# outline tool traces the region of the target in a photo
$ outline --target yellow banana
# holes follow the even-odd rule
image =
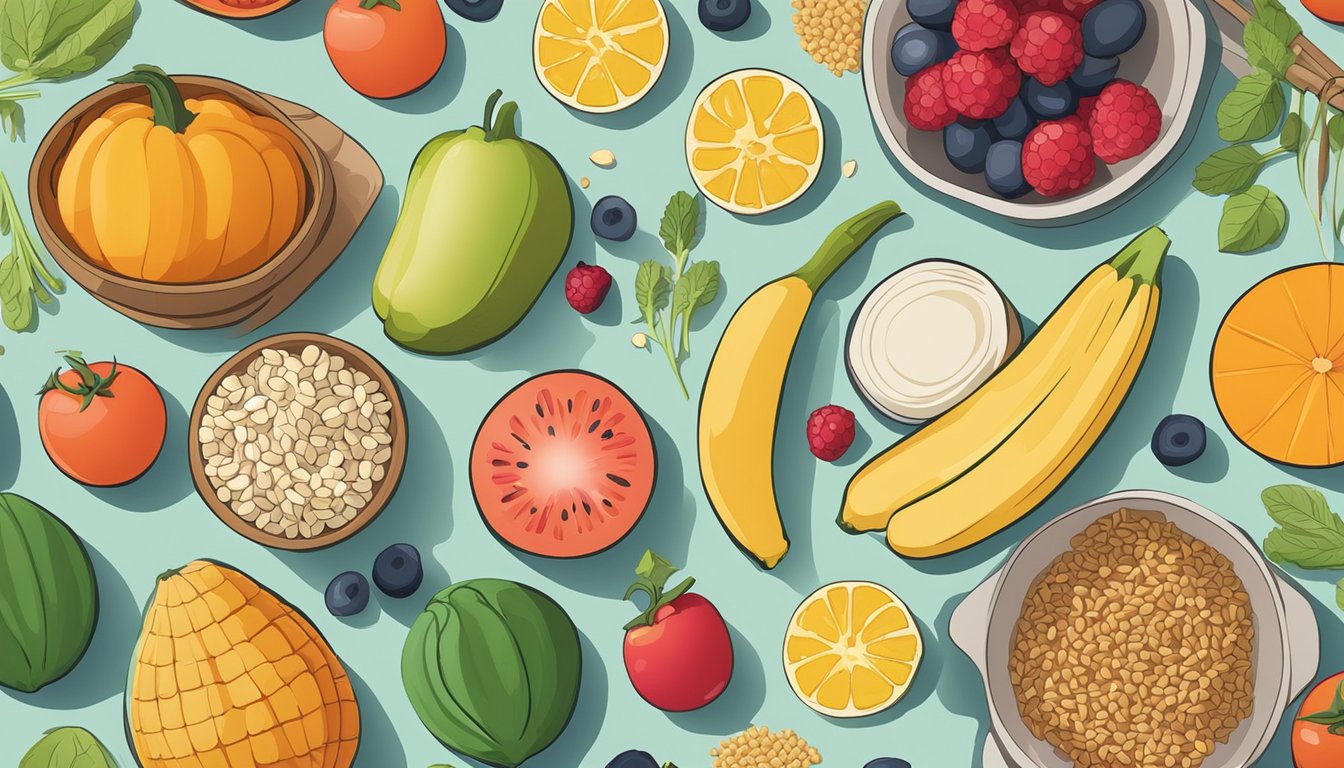
[[[699,458],[703,484],[709,501],[730,537],[766,569],[775,567],[788,551],[789,543],[782,524],[773,486],[773,450],[784,380],[801,327],[816,292],[870,237],[902,211],[888,200],[850,219],[831,233],[809,262],[796,272],[762,287],[748,298],[732,317],[710,364],[701,398],[699,418]]]

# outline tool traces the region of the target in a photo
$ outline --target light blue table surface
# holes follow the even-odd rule
[[[46,728],[83,725],[101,737],[123,765],[134,765],[122,734],[122,695],[131,651],[156,574],[196,558],[222,559],[249,573],[311,615],[352,672],[363,715],[362,768],[464,764],[422,729],[401,688],[398,660],[407,628],[432,592],[454,580],[485,576],[517,579],[550,593],[572,615],[583,635],[584,672],[579,710],[561,739],[533,762],[541,768],[600,768],[619,751],[638,747],[686,768],[709,765],[708,749],[750,723],[797,730],[822,752],[827,766],[857,768],[878,755],[905,757],[918,768],[977,766],[988,719],[984,695],[973,667],[947,638],[950,612],[1025,535],[1064,509],[1119,488],[1152,488],[1188,496],[1231,519],[1259,540],[1271,527],[1257,496],[1270,483],[1301,482],[1325,488],[1333,505],[1344,510],[1344,470],[1291,470],[1266,463],[1234,440],[1216,415],[1207,372],[1209,346],[1223,313],[1242,292],[1273,270],[1321,259],[1289,162],[1263,176],[1287,201],[1293,224],[1278,248],[1245,257],[1217,253],[1215,231],[1222,203],[1189,187],[1196,163],[1219,144],[1211,115],[1233,78],[1221,70],[1187,155],[1137,199],[1093,223],[1056,230],[1025,229],[941,197],[894,169],[871,124],[858,75],[835,78],[800,50],[784,0],[757,1],[750,27],[729,40],[702,29],[690,0],[666,0],[675,45],[664,78],[641,104],[617,116],[580,116],[550,98],[534,77],[529,50],[538,2],[510,0],[495,21],[479,25],[448,14],[450,53],[433,84],[400,102],[372,103],[345,87],[326,58],[320,32],[328,2],[307,0],[269,19],[229,24],[167,0],[143,0],[133,40],[102,72],[67,84],[45,86],[29,111],[27,143],[0,145],[0,164],[23,201],[29,162],[43,134],[68,106],[136,63],[156,63],[171,72],[216,75],[306,104],[333,120],[365,145],[383,167],[388,182],[362,231],[332,269],[282,316],[245,338],[228,331],[170,332],[144,327],[106,308],[73,284],[30,335],[4,334],[0,373],[0,486],[34,498],[65,519],[90,546],[102,594],[101,619],[89,654],[70,676],[36,695],[0,694],[0,763],[11,765]],[[1118,418],[1079,471],[1040,510],[987,542],[948,558],[915,563],[894,557],[878,538],[848,537],[833,522],[843,487],[860,462],[908,431],[866,409],[844,373],[842,340],[850,315],[874,283],[911,261],[932,257],[961,259],[990,274],[1034,327],[1084,274],[1140,229],[1160,222],[1175,243],[1163,279],[1162,312],[1148,361]],[[776,68],[807,86],[822,108],[828,155],[818,183],[798,203],[758,219],[736,218],[711,206],[697,257],[720,260],[725,287],[695,339],[686,372],[694,397],[730,312],[756,287],[799,266],[837,222],[883,198],[896,200],[911,214],[858,256],[822,291],[803,330],[784,397],[776,487],[794,548],[776,572],[760,572],[725,537],[700,488],[694,446],[695,405],[678,394],[664,359],[631,348],[636,263],[662,254],[655,232],[663,204],[674,190],[691,188],[682,150],[686,117],[699,88],[725,71],[746,66]],[[430,136],[478,121],[485,96],[496,86],[521,105],[523,135],[549,148],[572,178],[589,176],[592,186],[576,192],[578,227],[566,264],[594,260],[612,271],[617,284],[602,311],[587,319],[567,307],[558,277],[523,323],[499,343],[458,359],[410,356],[385,339],[369,304],[369,286],[398,210],[411,159]],[[316,553],[279,553],[251,543],[221,525],[194,494],[186,463],[186,413],[207,376],[231,353],[263,335],[296,330],[328,332],[359,344],[381,359],[402,384],[411,420],[408,466],[398,495],[379,520],[347,543]],[[498,544],[479,520],[466,477],[469,447],[479,420],[502,393],[533,373],[572,367],[594,370],[623,386],[652,419],[661,464],[657,495],[645,519],[624,543],[595,558],[563,563],[521,555]],[[841,722],[816,715],[792,695],[779,661],[783,630],[798,601],[823,583],[845,579],[877,580],[899,593],[920,619],[927,653],[912,691],[894,710],[872,718]],[[149,475],[125,488],[92,491],[68,480],[47,460],[36,434],[36,392],[66,347],[132,364],[155,377],[169,404],[169,446]],[[649,546],[685,568],[730,623],[737,656],[736,675],[723,698],[699,712],[669,716],[648,706],[631,689],[621,661],[622,626],[636,611],[621,599],[640,554]],[[426,586],[409,601],[377,597],[365,615],[343,622],[324,611],[322,589],[338,571],[368,568],[381,548],[405,540],[419,546],[429,560]],[[1198,463],[1174,472],[1159,465],[1147,447],[1155,423],[1172,411],[1192,413],[1209,424],[1211,447]],[[857,412],[861,436],[846,458],[833,467],[807,452],[802,425],[811,409],[833,401]],[[1321,625],[1324,673],[1344,668],[1344,630],[1329,576],[1292,572],[1313,603]],[[640,212],[640,232],[628,243],[596,243],[586,223],[592,200],[609,193],[623,194]],[[1287,0],[1314,42],[1344,62],[1344,35]],[[1286,724],[1260,766],[1290,766]],[[599,147],[615,151],[617,167],[598,170],[586,158]],[[857,160],[857,176],[842,178],[841,163]]]

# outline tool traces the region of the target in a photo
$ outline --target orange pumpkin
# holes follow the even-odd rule
[[[294,234],[307,211],[307,182],[291,132],[274,119],[253,114],[221,95],[184,100],[173,81],[159,68],[143,66],[113,81],[147,86],[151,105],[128,101],[112,106],[85,128],[68,151],[57,180],[57,202],[62,222],[84,256],[97,265],[132,278],[169,283],[195,283],[230,279],[254,270],[276,255]]]

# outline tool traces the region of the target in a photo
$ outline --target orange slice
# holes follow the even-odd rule
[[[742,214],[759,214],[774,210],[796,200],[815,182],[821,166],[824,145],[822,124],[813,98],[800,84],[778,73],[759,69],[745,69],[726,74],[706,87],[697,98],[687,127],[686,148],[688,164],[695,183],[708,198],[729,211]]]
[[[1275,462],[1307,467],[1335,466],[1344,462],[1344,265],[1320,263],[1291,268],[1267,277],[1244,294],[1227,313],[1215,339],[1211,360],[1212,388],[1221,416],[1237,438],[1255,452]],[[1335,297],[1340,297],[1341,307],[1332,306]]]
[[[921,634],[905,604],[893,592],[873,582],[839,582],[823,587],[804,600],[791,619],[784,643],[784,671],[796,695],[812,709],[827,716],[846,718],[871,715],[892,707],[909,689],[923,655]]]
[[[593,113],[615,112],[627,108],[641,99],[654,86],[664,69],[669,48],[669,29],[667,19],[659,0],[544,0],[534,32],[533,48],[535,72],[543,85],[557,100],[575,109]]]

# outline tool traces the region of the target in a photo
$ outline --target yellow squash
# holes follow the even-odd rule
[[[964,402],[867,463],[848,484],[838,523],[851,532],[886,530],[889,547],[907,557],[936,557],[975,544],[1014,522],[1045,500],[1081,462],[1107,427],[1129,391],[1149,347],[1158,312],[1160,268],[1170,243],[1163,231],[1152,227],[1085,278],[1016,357]]]
[[[62,222],[84,255],[93,263],[128,277],[166,283],[196,283],[234,278],[258,268],[281,250],[294,234],[307,211],[307,181],[291,133],[276,120],[253,114],[221,95],[183,100],[174,82],[158,68],[141,66],[114,82],[146,85],[152,105],[130,102],[113,105],[86,127],[69,149],[57,178],[57,202]]]
[[[138,763],[145,768],[348,768],[354,761],[360,734],[359,711],[347,672],[321,635],[302,614],[241,572],[211,561],[197,561],[160,577],[134,655],[127,698],[127,729]]]
[[[833,231],[810,261],[796,272],[762,287],[745,301],[729,322],[710,365],[701,398],[699,418],[699,457],[702,480],[710,503],[732,539],[765,568],[774,568],[787,553],[789,544],[784,531],[773,486],[773,451],[784,381],[801,327],[815,294],[822,284],[886,223],[902,213],[894,202],[884,202],[854,217]]]

